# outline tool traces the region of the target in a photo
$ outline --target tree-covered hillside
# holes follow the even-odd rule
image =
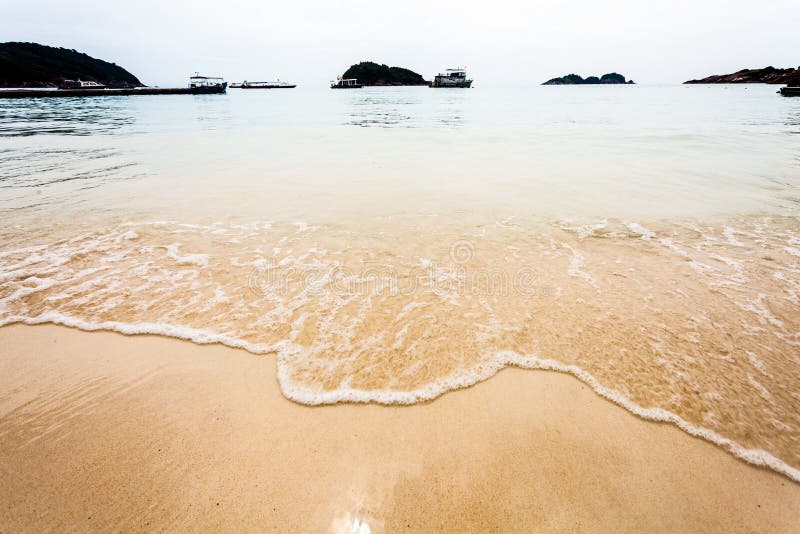
[[[623,75],[616,73],[608,73],[599,78],[595,76],[590,76],[584,79],[580,76],[575,74],[570,74],[562,77],[550,79],[542,85],[583,85],[606,84],[632,84],[635,82],[627,80]]]
[[[116,64],[93,58],[86,54],[73,50],[42,45],[35,43],[13,42],[0,43],[0,87],[40,87],[57,86],[66,79],[80,79],[86,81],[95,81],[112,87],[143,86],[135,76]]]
[[[366,86],[385,86],[408,85],[428,85],[428,82],[424,80],[422,76],[408,69],[400,67],[389,67],[384,64],[379,64],[372,62],[362,62],[353,65],[343,74],[342,78],[356,78],[361,83]]]

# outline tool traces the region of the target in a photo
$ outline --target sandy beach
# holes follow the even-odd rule
[[[558,373],[509,369],[475,387],[446,394],[433,402],[401,407],[369,405],[302,406],[285,399],[278,390],[275,359],[217,345],[204,346],[153,336],[127,336],[102,332],[88,333],[62,327],[17,325],[0,328],[0,532],[55,530],[289,530],[357,532],[462,530],[479,531],[581,530],[604,531],[789,531],[795,528],[800,504],[800,487],[781,475],[746,464],[712,444],[690,436],[670,425],[646,422],[603,399],[573,377]]]
[[[0,534],[55,532],[547,533],[554,532],[800,533],[800,97],[800,67],[796,67],[797,0],[754,3],[700,1],[652,5],[639,2],[508,2],[497,6],[466,2],[370,3],[360,1],[115,3],[10,0],[0,52],[0,483]]]

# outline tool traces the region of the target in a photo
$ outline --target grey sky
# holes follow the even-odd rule
[[[220,75],[232,81],[281,78],[307,84],[323,84],[358,60],[371,60],[410,68],[428,77],[449,66],[466,65],[479,84],[537,84],[551,77],[572,72],[585,75],[617,71],[641,83],[671,83],[709,74],[770,65],[784,67],[800,65],[799,0],[678,0],[651,2],[645,0],[497,1],[433,1],[407,0],[392,2],[361,0],[328,1],[322,0],[143,0],[127,2],[105,0],[3,0],[0,40],[32,41],[75,49],[121,64],[150,85],[182,85],[193,70]]]

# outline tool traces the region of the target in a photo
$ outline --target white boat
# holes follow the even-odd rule
[[[470,88],[473,80],[467,78],[466,68],[454,68],[452,69],[446,69],[445,73],[440,73],[436,75],[433,82],[431,82],[430,87],[438,88],[442,87],[465,88]]]
[[[105,89],[106,86],[97,82],[93,81],[83,81],[79,79],[77,80],[65,80],[61,85],[60,89],[68,89],[72,90],[81,89]]]
[[[245,81],[240,84],[235,85],[239,88],[244,89],[272,89],[291,88],[295,88],[297,84],[293,84],[277,80],[275,81],[255,82],[251,82]]]
[[[343,79],[340,75],[336,81],[331,81],[331,89],[356,89],[364,87],[362,84],[358,83],[357,79]]]
[[[192,93],[224,93],[228,84],[220,77],[203,76],[196,72],[194,75],[190,77],[188,86]]]

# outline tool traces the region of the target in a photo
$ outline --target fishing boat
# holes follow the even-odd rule
[[[91,90],[104,89],[107,87],[100,83],[93,81],[83,81],[79,79],[77,80],[64,80],[60,86],[60,89],[65,90]]]
[[[333,89],[356,89],[364,87],[362,84],[358,83],[357,79],[343,79],[340,75],[336,81],[332,81],[330,87]]]
[[[279,80],[275,81],[257,82],[251,82],[245,81],[240,84],[238,84],[238,88],[245,89],[284,89],[295,88],[297,84],[292,84],[287,82],[283,82]]]
[[[196,72],[193,76],[190,77],[188,87],[191,93],[196,94],[206,94],[225,93],[228,84],[220,77],[203,76]]]
[[[788,86],[780,89],[780,94],[787,97],[792,96],[800,96],[800,86]]]
[[[429,87],[436,88],[448,87],[455,88],[470,88],[473,80],[467,78],[466,68],[455,68],[451,69],[446,69],[445,73],[438,73]]]

